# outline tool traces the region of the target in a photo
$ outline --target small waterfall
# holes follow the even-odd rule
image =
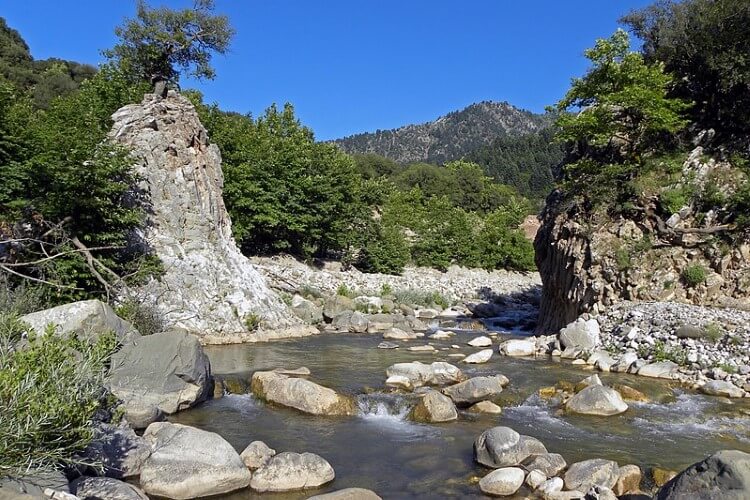
[[[396,421],[404,421],[413,405],[408,399],[401,395],[380,393],[359,395],[358,402],[360,416],[366,419],[380,419]]]

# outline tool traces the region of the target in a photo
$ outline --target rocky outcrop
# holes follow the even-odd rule
[[[112,367],[107,383],[111,391],[124,402],[127,416],[130,406],[141,408],[155,407],[165,413],[170,414],[190,407],[206,399],[210,393],[212,381],[209,361],[197,339],[185,332],[165,332],[139,338],[137,341],[125,345],[112,356]]]
[[[138,196],[147,208],[149,218],[141,233],[135,237],[137,244],[146,246],[160,258],[165,273],[158,279],[153,279],[135,291],[141,299],[155,306],[170,327],[178,327],[202,338],[205,343],[224,343],[267,339],[272,331],[286,337],[295,331],[307,331],[285,305],[268,287],[264,279],[240,252],[232,236],[231,223],[222,198],[223,178],[220,153],[216,144],[211,144],[194,107],[187,98],[171,91],[164,100],[147,93],[141,103],[125,106],[113,115],[112,140],[129,148],[136,160],[135,171],[142,180],[138,188]],[[260,332],[248,331],[254,317],[261,318]]]
[[[542,225],[535,239],[536,261],[543,285],[537,334],[555,333],[585,312],[598,312],[621,300],[646,301],[673,301],[750,310],[750,241],[741,235],[731,244],[722,243],[720,236],[732,227],[720,219],[722,210],[698,211],[698,196],[711,179],[725,179],[714,184],[724,199],[729,199],[737,182],[729,182],[744,175],[727,163],[705,158],[704,150],[699,146],[689,154],[683,165],[681,178],[675,185],[665,188],[659,193],[640,197],[628,216],[611,217],[587,212],[578,204],[566,199],[560,191],[551,193],[541,217]],[[660,195],[684,188],[696,194],[669,216]],[[684,277],[690,269],[702,269],[691,279]]]

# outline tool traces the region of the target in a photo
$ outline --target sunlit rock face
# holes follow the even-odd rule
[[[239,250],[232,236],[231,223],[222,197],[223,181],[220,152],[216,145],[211,143],[194,107],[189,100],[177,93],[171,92],[163,99],[147,93],[141,103],[125,106],[113,115],[114,124],[110,135],[113,140],[129,148],[136,159],[136,172],[139,177],[138,196],[147,208],[148,220],[139,237],[143,244],[148,245],[162,261],[164,273],[159,279],[152,280],[136,291],[165,316],[169,328],[180,328],[200,337],[204,343],[224,343],[259,340],[277,336],[288,336],[307,331],[286,306],[269,288],[264,279]],[[261,328],[248,332],[248,321],[254,314],[262,319]]]

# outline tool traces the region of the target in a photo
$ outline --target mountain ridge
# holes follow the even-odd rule
[[[347,153],[354,154],[377,154],[401,163],[409,163],[423,161],[434,163],[442,163],[459,158],[483,146],[487,146],[500,137],[518,136],[539,131],[550,125],[551,121],[548,115],[534,113],[514,106],[506,101],[493,101],[485,100],[442,115],[434,120],[416,124],[409,124],[392,129],[359,133],[331,141]]]

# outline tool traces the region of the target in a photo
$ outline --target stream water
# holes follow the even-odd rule
[[[385,498],[483,498],[475,482],[489,471],[472,461],[472,442],[483,431],[495,425],[505,425],[541,440],[551,452],[561,453],[568,463],[598,457],[649,467],[657,466],[679,470],[720,449],[734,448],[750,452],[750,405],[747,400],[730,400],[699,395],[653,379],[616,374],[599,374],[605,384],[626,383],[649,395],[654,403],[631,403],[629,411],[615,417],[565,416],[536,394],[539,388],[564,380],[576,382],[591,374],[572,364],[544,359],[515,359],[496,355],[485,365],[466,365],[446,356],[452,353],[467,354],[478,350],[465,344],[481,332],[462,332],[447,341],[430,341],[439,349],[455,344],[463,347],[428,353],[406,351],[406,346],[424,344],[425,340],[413,341],[395,350],[378,349],[380,335],[328,334],[303,339],[261,344],[207,347],[215,375],[248,380],[255,370],[307,366],[312,372],[310,380],[358,397],[361,415],[350,417],[318,417],[279,407],[268,406],[249,395],[227,395],[173,416],[171,420],[218,433],[240,451],[253,440],[261,440],[278,451],[314,452],[329,460],[337,475],[334,482],[320,490],[270,496],[281,499],[306,498],[312,494],[348,487],[370,488]],[[386,368],[394,363],[417,360],[427,363],[441,359],[457,365],[469,376],[503,373],[512,381],[497,401],[503,408],[502,415],[476,415],[460,411],[459,421],[436,425],[416,424],[406,418],[413,401],[410,396],[390,394],[384,386]],[[248,489],[225,497],[238,500],[260,497]]]

